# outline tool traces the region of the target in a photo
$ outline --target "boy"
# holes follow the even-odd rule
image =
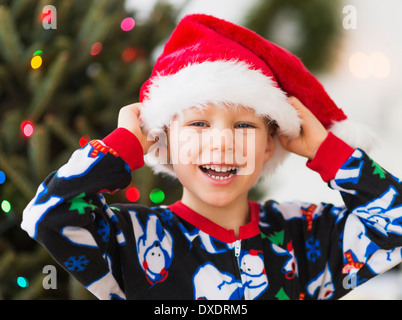
[[[343,131],[349,120],[332,101],[318,82],[294,56],[248,30],[211,16],[189,15],[181,21],[155,65],[153,73],[141,90],[140,103],[121,108],[117,129],[101,141],[92,141],[74,153],[69,162],[45,180],[23,214],[22,228],[47,248],[54,258],[99,299],[338,299],[351,289],[350,278],[359,284],[401,262],[402,231],[401,224],[402,211],[401,182],[381,168],[360,149],[354,149],[337,137],[343,135],[362,146],[367,139],[356,138],[351,131]],[[319,173],[329,186],[342,192],[346,207],[338,207],[328,204],[253,202],[247,200],[248,191],[258,179],[271,173],[282,161],[288,151],[308,158],[307,166]],[[118,191],[130,183],[132,170],[142,166],[144,153],[156,171],[176,176],[183,186],[182,200],[167,207],[148,208],[138,205],[120,205],[108,206],[101,193]]]

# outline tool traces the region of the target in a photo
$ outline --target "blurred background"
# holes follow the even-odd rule
[[[332,98],[351,119],[368,126],[378,136],[377,145],[368,153],[394,175],[402,177],[402,89],[402,65],[400,57],[402,53],[402,3],[397,0],[314,0],[164,0],[90,0],[86,1],[36,0],[0,0],[0,299],[94,299],[91,295],[54,262],[48,253],[27,236],[19,227],[23,210],[44,178],[65,163],[73,151],[92,139],[103,138],[116,127],[118,110],[123,106],[137,101],[140,87],[150,74],[154,62],[179,19],[189,13],[207,13],[245,26],[295,53],[324,85]],[[255,188],[251,196],[256,200],[271,198],[280,201],[291,200],[342,203],[338,193],[327,188],[318,175],[305,168],[305,160],[292,155],[275,175]],[[134,173],[131,185],[115,195],[107,197],[108,202],[135,202],[149,206],[172,203],[181,197],[181,188],[175,180],[153,175],[149,168],[144,167]],[[402,269],[398,266],[354,290],[345,299],[402,299]],[[43,269],[47,264],[57,267],[57,289],[44,289],[43,284],[47,275]],[[44,8],[51,4],[55,10]]]

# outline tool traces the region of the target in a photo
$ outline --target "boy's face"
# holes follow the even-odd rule
[[[170,158],[175,172],[184,189],[185,196],[190,196],[214,206],[224,206],[241,197],[246,199],[248,192],[255,183],[259,176],[264,163],[269,160],[274,150],[273,138],[270,134],[267,121],[249,109],[242,107],[221,107],[210,105],[206,108],[200,109],[195,107],[185,110],[180,117],[176,117],[171,123],[168,133]]]

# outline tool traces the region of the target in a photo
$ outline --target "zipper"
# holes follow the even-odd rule
[[[239,259],[241,251],[241,240],[236,240],[234,244],[234,258],[233,260],[236,277],[239,280],[238,285],[237,291],[238,293],[238,299],[242,299],[243,296],[244,298],[243,286],[243,282],[241,276],[240,260]]]
[[[238,258],[240,256],[241,246],[241,240],[236,240],[235,242],[234,253],[236,258]]]

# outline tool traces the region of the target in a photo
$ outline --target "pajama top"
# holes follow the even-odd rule
[[[339,206],[323,203],[289,202],[281,203],[271,200],[264,202],[249,201],[250,223],[241,227],[237,238],[232,230],[227,230],[200,215],[179,201],[168,206],[147,207],[136,204],[107,204],[102,194],[106,192],[115,192],[131,183],[131,172],[144,164],[142,148],[136,137],[124,129],[118,129],[102,140],[94,140],[75,152],[66,164],[46,178],[23,213],[22,228],[49,251],[53,258],[99,299],[338,299],[358,285],[398,264],[401,260],[402,238],[402,212],[401,181],[386,171],[359,149],[353,149],[331,133],[321,146],[314,160],[307,163],[308,168],[317,171],[328,185],[341,193],[345,206]]]

